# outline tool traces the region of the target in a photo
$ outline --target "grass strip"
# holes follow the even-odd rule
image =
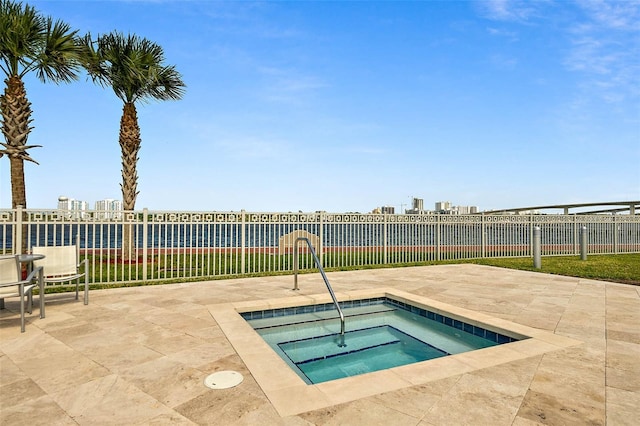
[[[534,271],[552,274],[638,285],[640,285],[640,254],[619,254],[615,255],[589,255],[585,261],[581,260],[579,256],[572,256],[542,257],[541,262],[541,269],[536,269],[533,265],[533,259],[529,257],[475,259],[463,262],[521,270]]]

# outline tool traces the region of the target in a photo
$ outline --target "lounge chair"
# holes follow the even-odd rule
[[[88,305],[88,293],[89,289],[88,276],[88,263],[86,259],[79,263],[79,251],[76,245],[68,246],[40,247],[32,247],[33,254],[39,254],[44,255],[43,259],[34,261],[35,267],[43,267],[44,271],[44,283],[59,283],[76,281],[76,300],[78,300],[79,292],[80,278],[84,277],[84,304]],[[86,266],[84,272],[80,272],[80,268],[83,263]]]
[[[38,286],[40,290],[39,296],[40,302],[40,318],[44,318],[44,294],[43,271],[43,267],[34,267],[25,280],[21,280],[22,276],[20,264],[19,255],[13,255],[9,256],[0,256],[0,298],[13,297],[20,297],[21,332],[25,332],[25,296],[27,299],[27,311],[31,315],[33,302],[32,295],[32,291],[34,287]]]

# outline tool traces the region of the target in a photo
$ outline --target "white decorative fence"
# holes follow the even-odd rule
[[[89,258],[91,281],[97,283],[199,278],[293,271],[293,237],[302,233],[313,241],[324,268],[360,267],[369,265],[418,263],[438,260],[495,257],[532,256],[533,227],[541,227],[542,256],[563,255],[578,255],[580,228],[587,227],[588,254],[623,253],[640,253],[640,215],[415,215],[307,213],[195,212],[134,211],[120,213],[113,217],[113,212],[91,211],[81,213],[52,210],[0,210],[0,253],[28,252],[34,246],[78,244],[82,255]],[[301,246],[300,268],[313,268],[310,257]],[[123,227],[132,227],[131,240],[123,241]],[[128,259],[122,253],[131,253]]]

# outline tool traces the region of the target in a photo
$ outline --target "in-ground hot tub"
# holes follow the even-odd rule
[[[242,317],[254,328],[277,354],[309,385],[367,373],[522,340],[525,336],[491,330],[485,326],[475,325],[389,297],[378,297],[345,301],[339,303],[345,318],[345,334],[340,333],[340,320],[334,305],[330,303],[261,310],[242,313]]]
[[[268,399],[281,416],[289,416],[378,394],[434,381],[580,344],[579,341],[431,299],[394,289],[385,288],[341,293],[336,294],[341,303],[381,298],[393,300],[399,305],[405,304],[410,314],[416,315],[415,310],[424,310],[428,320],[431,312],[434,321],[446,326],[452,325],[460,334],[471,327],[479,334],[484,332],[484,337],[496,335],[497,343],[482,348],[402,365],[324,381],[314,384],[292,369],[291,362],[285,361],[241,315],[254,312],[270,312],[279,317],[308,309],[312,306],[327,305],[327,315],[335,315],[335,310],[329,294],[301,295],[286,298],[208,305],[209,311]],[[328,323],[334,322],[329,329],[330,340],[339,343],[339,336],[334,335],[341,328],[337,319],[330,319]],[[353,319],[346,318],[347,332],[355,325]],[[346,349],[351,345],[349,335],[345,333]]]

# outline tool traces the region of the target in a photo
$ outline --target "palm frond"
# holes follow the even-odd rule
[[[54,82],[69,82],[78,78],[77,70],[80,65],[80,59],[81,49],[77,42],[77,30],[72,30],[69,25],[59,20],[53,21],[52,17],[48,17],[46,21],[46,39],[44,48],[40,53],[36,62],[36,66],[38,78],[43,81],[50,80]]]
[[[84,36],[75,40],[80,50],[80,63],[94,82],[104,87],[110,86],[109,74],[109,70],[97,47],[99,42],[93,40],[90,33],[88,33]]]
[[[7,76],[21,76],[33,69],[32,67],[42,47],[46,29],[45,19],[31,6],[6,0],[0,0],[0,60],[3,64],[2,68]]]
[[[157,44],[145,38],[132,34],[125,35],[119,32],[114,32],[97,37],[95,56],[100,59],[88,66],[101,76],[96,79],[104,86],[110,85],[116,96],[126,103],[145,102],[151,99],[162,100],[176,100],[181,98],[184,93],[185,85],[175,67],[163,65],[164,59],[163,49]]]

